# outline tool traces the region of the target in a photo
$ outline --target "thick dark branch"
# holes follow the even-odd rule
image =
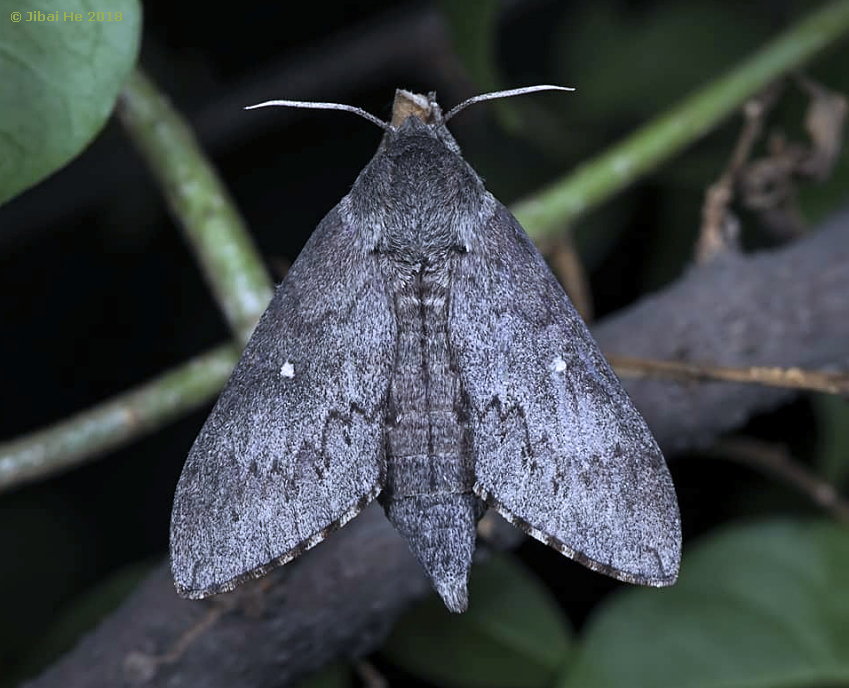
[[[106,621],[30,686],[72,688],[132,685],[169,686],[280,686],[335,657],[356,655],[374,649],[404,606],[428,590],[419,568],[376,506],[294,563],[275,572],[273,583],[262,592],[251,589],[210,602],[188,602],[176,598],[167,567],[163,565]],[[601,324],[595,332],[605,351],[622,355],[680,359],[734,365],[794,365],[809,368],[847,366],[849,355],[849,211],[817,233],[786,248],[749,257],[728,256],[710,265],[692,269],[677,283]],[[791,397],[792,391],[722,383],[684,384],[642,379],[626,385],[669,455],[704,443]],[[211,621],[187,643],[185,634],[205,618]]]
[[[606,320],[593,331],[603,350],[609,354],[738,366],[769,366],[843,370],[849,363],[849,213],[845,211],[809,237],[782,249],[748,256],[735,254],[723,256],[710,265],[693,268],[671,287],[645,299]],[[720,383],[679,384],[660,380],[622,380],[667,455],[707,444],[719,434],[742,425],[754,414],[767,411],[795,396],[796,392],[755,385]]]

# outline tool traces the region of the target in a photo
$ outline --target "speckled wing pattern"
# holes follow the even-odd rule
[[[495,211],[480,229],[453,279],[449,334],[470,408],[476,494],[503,516],[532,536],[592,569],[631,583],[670,585],[677,577],[681,543],[680,519],[672,480],[659,449],[644,421],[614,375],[585,326],[535,247],[508,210],[495,200]]]
[[[359,513],[381,491],[386,475],[384,441],[385,405],[394,354],[395,322],[375,253],[365,250],[357,229],[344,225],[336,208],[324,218],[276,292],[210,416],[191,449],[176,491],[171,526],[172,569],[178,592],[194,599],[232,588],[298,556]]]

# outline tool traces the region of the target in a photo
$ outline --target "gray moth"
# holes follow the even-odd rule
[[[677,580],[681,543],[680,518],[673,484],[659,447],[555,277],[512,214],[486,190],[444,124],[448,118],[471,102],[555,87],[536,87],[475,97],[444,116],[434,98],[398,90],[390,123],[348,106],[275,100],[267,104],[352,110],[386,129],[378,150],[341,202],[322,220],[273,297],[188,456],[176,490],[170,531],[172,572],[179,594],[197,599],[228,590],[300,555],[341,527],[377,497],[450,611],[467,609],[467,585],[475,547],[477,522],[488,507],[533,537],[590,568],[630,583],[664,586]]]

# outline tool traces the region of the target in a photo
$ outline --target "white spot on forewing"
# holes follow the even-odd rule
[[[293,363],[287,361],[281,366],[280,373],[281,377],[288,378],[290,379],[294,377],[295,372]]]
[[[562,372],[566,370],[567,366],[566,362],[558,355],[553,362],[554,371],[558,373]]]

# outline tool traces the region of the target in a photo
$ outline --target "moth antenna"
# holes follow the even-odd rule
[[[353,106],[344,104],[324,102],[298,101],[284,100],[272,100],[253,105],[243,108],[248,110],[271,106],[279,106],[296,108],[313,109],[339,110],[353,113],[358,115],[386,131],[391,129],[389,123],[385,122],[368,112],[360,108]]]
[[[478,95],[468,99],[457,105],[448,112],[444,117],[444,121],[446,122],[461,111],[470,105],[484,101],[512,97],[542,91],[574,91],[574,88],[551,85],[536,85],[521,88],[492,92]]]

